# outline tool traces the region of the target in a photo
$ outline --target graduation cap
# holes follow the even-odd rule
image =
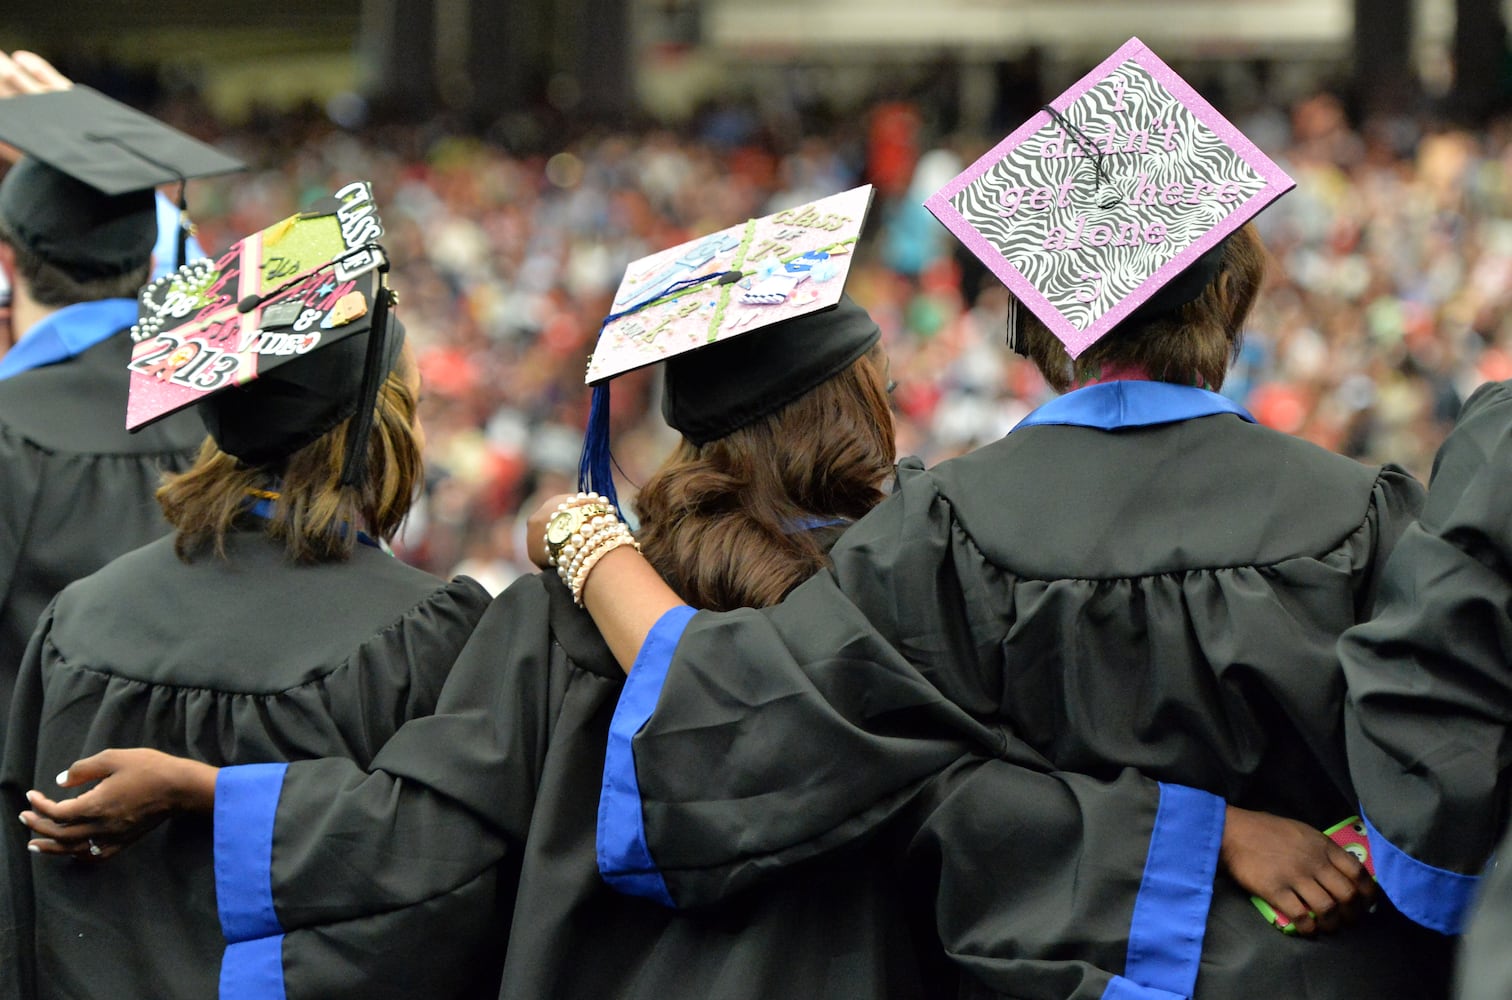
[[[704,444],[774,412],[849,366],[879,340],[879,330],[866,312],[842,294],[853,253],[872,201],[873,188],[864,186],[723,229],[633,262],[626,271],[587,368],[586,383],[595,388],[579,474],[580,489],[597,491],[617,504],[609,466],[608,423],[609,381],[618,375],[660,362],[667,362],[663,414],[669,424],[697,444]]]
[[[218,258],[197,261],[151,283],[139,295],[139,321],[130,331],[133,342],[126,426],[133,431],[190,405],[197,405],[211,435],[222,450],[254,466],[276,462],[305,446],[356,412],[372,412],[380,385],[398,357],[404,333],[389,311],[393,298],[384,280],[388,265],[378,240],[384,233],[368,182],[352,182],[306,210],[237,242]],[[360,420],[348,438],[343,485],[356,485],[363,476],[368,424]]]
[[[1138,39],[1133,38],[926,201],[927,208],[1006,284],[1016,300],[1038,317],[1075,358],[1120,323],[1155,318],[1195,299],[1218,272],[1222,241],[1296,183]]]
[[[20,246],[82,278],[104,278],[127,273],[148,261],[157,237],[155,187],[178,181],[181,218],[186,180],[243,169],[244,163],[83,85],[64,90],[0,99],[0,138],[28,154],[0,181],[0,221]],[[181,263],[187,232],[181,226],[178,259]]]

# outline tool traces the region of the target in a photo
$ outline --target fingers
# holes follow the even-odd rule
[[[1329,859],[1335,868],[1350,881],[1359,906],[1367,908],[1374,905],[1378,901],[1379,889],[1375,881],[1363,863],[1353,854],[1341,847],[1330,852]]]
[[[115,751],[105,750],[94,755],[75,762],[57,776],[56,783],[62,788],[71,788],[107,777],[115,771]]]
[[[28,850],[33,853],[57,856],[69,856],[90,862],[104,860],[120,852],[120,845],[99,841],[94,843],[82,842],[74,845],[64,844],[45,838],[37,838],[28,842]]]
[[[92,838],[99,838],[105,833],[92,823],[68,824],[59,823],[29,810],[20,814],[20,821],[39,837],[48,839],[65,846],[84,845]]]
[[[1276,912],[1284,915],[1289,919],[1297,934],[1308,937],[1317,931],[1316,919],[1309,913],[1309,908],[1296,893],[1288,889],[1276,894],[1276,898],[1268,901]]]
[[[52,800],[34,790],[27,793],[27,799],[32,808],[29,812],[59,824],[72,825],[92,819],[92,800],[85,796],[60,802]]]
[[[18,50],[12,54],[12,61],[30,76],[34,84],[42,91],[53,91],[69,89],[72,85],[72,81],[61,73],[44,58],[30,51]]]
[[[10,55],[0,51],[0,97],[6,97],[62,90],[71,87],[71,81],[60,73],[46,60],[34,53],[23,51],[18,51]]]
[[[1310,912],[1318,930],[1330,932],[1338,929],[1340,918],[1336,901],[1322,885],[1315,880],[1305,881],[1296,887],[1296,891]]]
[[[1344,872],[1341,866],[1337,864],[1322,868],[1317,873],[1318,882],[1337,904],[1340,918],[1346,922],[1354,922],[1363,906],[1361,886],[1357,880]],[[1341,849],[1338,853],[1348,855]]]

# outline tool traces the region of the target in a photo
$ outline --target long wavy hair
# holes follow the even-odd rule
[[[424,483],[421,443],[415,418],[417,399],[405,376],[409,362],[401,358],[400,366],[388,375],[378,394],[369,441],[365,480],[356,488],[341,488],[347,434],[356,416],[348,419],[280,463],[251,467],[222,451],[207,437],[194,465],[184,473],[168,475],[155,495],[166,517],[176,531],[175,549],[181,560],[190,561],[207,550],[224,559],[226,536],[234,529],[257,523],[273,538],[283,542],[289,559],[306,564],[341,560],[349,557],[357,540],[356,527],[388,540],[396,533]],[[254,518],[247,509],[260,496],[276,493],[271,518]]]
[[[1073,362],[1060,341],[1031,313],[1024,322],[1025,352],[1055,390],[1065,392],[1082,375],[1095,375],[1103,366],[1132,366],[1142,368],[1152,379],[1219,389],[1241,345],[1244,324],[1260,292],[1266,269],[1265,249],[1252,224],[1245,224],[1225,241],[1217,274],[1197,298],[1168,315],[1146,323],[1119,325],[1089,348]]]
[[[694,606],[715,610],[771,605],[826,564],[826,549],[808,526],[816,519],[858,519],[884,498],[882,487],[895,462],[894,427],[885,381],[885,357],[879,345],[840,373],[773,414],[699,447],[684,439],[640,491],[635,503],[642,525],[639,536],[645,556],[680,596]]]

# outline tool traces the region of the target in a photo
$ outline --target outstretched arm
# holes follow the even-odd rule
[[[30,790],[26,797],[32,808],[22,812],[19,818],[34,834],[27,847],[35,853],[76,856],[99,859],[110,857],[167,819],[180,814],[210,814],[214,810],[215,784],[219,768],[147,748],[109,749],[75,762],[56,778],[60,788],[75,788],[98,781],[92,789],[77,798],[55,801],[39,790]]]

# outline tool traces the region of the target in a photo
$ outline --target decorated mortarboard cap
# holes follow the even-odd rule
[[[84,278],[116,276],[142,266],[150,257],[158,233],[153,189],[159,185],[243,169],[243,163],[142,113],[81,85],[65,90],[0,99],[0,139],[28,154],[0,181],[0,223],[21,246],[45,260]]]
[[[1131,40],[926,201],[927,206],[1076,357],[1123,321],[1151,319],[1196,298],[1217,272],[1222,241],[1295,184],[1291,179],[1137,38]]]
[[[197,261],[149,284],[139,295],[139,322],[130,330],[133,342],[126,427],[134,430],[190,405],[197,405],[212,437],[222,450],[252,465],[270,464],[292,454],[357,412],[371,412],[381,382],[397,361],[404,333],[390,313],[391,295],[383,280],[388,265],[378,241],[383,231],[368,183],[354,181],[300,213],[240,241],[218,258]],[[348,438],[346,484],[360,482],[366,450],[366,422]]]
[[[700,445],[776,411],[845,368],[876,343],[880,331],[864,310],[842,295],[853,254],[871,204],[873,188],[864,186],[732,226],[638,260],[628,267],[588,365],[586,383],[595,387],[579,477],[581,486],[615,500],[608,450],[608,383],[613,377],[660,362],[667,362],[663,412],[669,424]]]

